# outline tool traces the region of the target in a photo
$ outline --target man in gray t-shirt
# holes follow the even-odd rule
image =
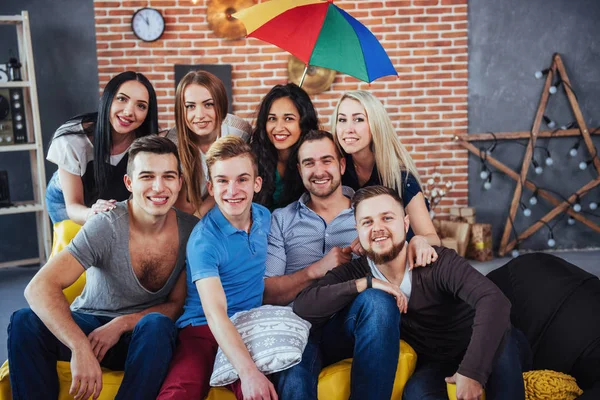
[[[30,307],[13,313],[9,330],[8,348],[13,399],[57,398],[59,393],[56,360],[70,360],[73,379],[70,392],[77,399],[97,398],[102,388],[101,366],[116,370],[126,370],[116,399],[155,399],[166,374],[175,344],[177,330],[174,321],[181,313],[186,293],[185,254],[187,240],[198,219],[172,208],[181,188],[180,165],[175,145],[167,139],[152,135],[137,139],[130,147],[125,183],[132,195],[129,200],[118,203],[108,201],[111,211],[91,217],[66,249],[55,256],[39,271],[26,288],[25,295]],[[74,283],[85,270],[87,282],[82,294],[69,306],[61,290]]]

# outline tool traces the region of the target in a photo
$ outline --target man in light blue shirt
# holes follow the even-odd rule
[[[351,244],[357,237],[353,212],[350,206],[350,199],[354,193],[353,189],[341,186],[341,178],[345,169],[345,160],[341,155],[329,132],[312,130],[300,139],[298,154],[298,166],[306,191],[298,201],[273,212],[266,265],[264,304],[287,305],[291,303],[298,293],[315,280],[324,276],[327,271],[350,260],[352,256]]]
[[[299,292],[332,269],[351,260],[352,256],[351,244],[357,237],[353,212],[350,206],[350,199],[354,193],[352,189],[341,186],[341,178],[345,169],[345,161],[334,142],[330,132],[311,130],[300,139],[298,151],[298,167],[307,192],[297,201],[284,208],[274,211],[271,223],[266,264],[264,304],[289,305]],[[289,369],[273,375],[280,399],[307,398],[316,398],[318,376],[322,365],[318,339],[311,336],[304,351],[301,363]]]

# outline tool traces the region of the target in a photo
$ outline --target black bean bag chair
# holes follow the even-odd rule
[[[535,253],[520,256],[487,275],[505,294],[512,303],[511,316],[512,324],[523,332],[529,341],[532,353],[533,369],[550,369],[574,376],[584,393],[579,399],[600,399],[600,280],[595,276],[560,258],[547,254]]]

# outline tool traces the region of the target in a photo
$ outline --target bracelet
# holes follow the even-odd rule
[[[371,273],[370,273],[366,275],[367,283],[367,289],[373,288],[372,287],[372,279],[373,277]]]

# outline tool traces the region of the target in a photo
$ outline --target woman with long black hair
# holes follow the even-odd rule
[[[158,112],[156,96],[153,86],[145,76],[139,73],[128,71],[117,75],[108,82],[101,97],[97,113],[82,114],[71,119],[57,129],[54,135],[46,158],[58,166],[47,187],[46,202],[50,217],[54,223],[69,219],[82,226],[91,215],[112,209],[115,202],[127,199],[129,195],[122,178],[126,173],[128,148],[135,139],[158,131]]]

